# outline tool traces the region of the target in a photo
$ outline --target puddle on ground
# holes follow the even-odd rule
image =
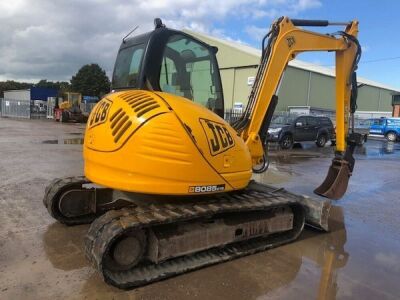
[[[317,153],[307,153],[299,152],[295,153],[291,152],[280,152],[270,156],[270,160],[276,163],[281,164],[296,164],[303,161],[309,160],[315,158],[319,158],[323,156]]]
[[[83,144],[84,142],[84,138],[68,138],[64,139],[59,139],[45,140],[41,142],[44,144]]]
[[[46,140],[41,142],[44,144],[58,144],[58,140]]]
[[[333,206],[330,220],[331,232],[324,234],[311,230],[306,230],[295,243],[264,252],[228,263],[222,264],[153,284],[149,288],[145,287],[137,290],[137,298],[156,299],[161,298],[182,299],[186,298],[191,289],[197,289],[200,298],[209,299],[219,299],[223,298],[238,299],[265,299],[270,297],[274,299],[287,298],[297,298],[295,294],[300,292],[300,298],[335,299],[338,293],[340,284],[339,274],[347,265],[350,255],[346,250],[347,234],[342,207]],[[92,297],[100,292],[103,296],[106,295],[112,298],[115,292],[101,282],[98,276],[91,276],[80,292],[82,296],[90,295]],[[58,246],[51,252],[61,256],[67,250],[62,247]],[[308,291],[303,293],[303,288],[299,290],[285,288],[291,285],[297,286],[306,282],[304,289]]]
[[[400,145],[399,143],[387,142],[375,142],[373,143],[369,143],[365,144],[361,147],[357,147],[355,151],[355,155],[365,156],[369,158],[377,158],[382,157],[388,155],[399,156],[400,158]]]
[[[87,226],[75,226],[67,227],[62,224],[56,222],[51,224],[44,233],[43,238],[45,254],[51,263],[55,268],[67,271],[78,269],[87,266],[88,264],[84,256],[84,252],[82,248],[82,241],[87,231]]]
[[[270,158],[273,162],[284,164],[294,164],[315,158],[332,157],[336,148],[329,145],[322,148],[318,148],[312,143],[296,143],[291,150],[282,150],[273,145],[269,148]],[[354,155],[360,159],[367,158],[395,158],[400,157],[400,143],[396,143],[384,141],[370,140],[367,143],[355,149]]]

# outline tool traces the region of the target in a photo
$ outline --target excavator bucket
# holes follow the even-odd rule
[[[333,159],[327,175],[323,183],[319,187],[314,190],[314,193],[326,197],[330,199],[337,200],[341,198],[345,193],[347,189],[349,180],[352,174],[355,162],[353,155],[354,150],[354,146],[350,145],[346,151],[343,157],[338,156]]]

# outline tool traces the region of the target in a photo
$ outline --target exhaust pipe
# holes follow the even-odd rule
[[[314,193],[327,198],[334,200],[339,200],[345,193],[347,189],[349,180],[354,168],[355,162],[353,155],[356,146],[361,145],[362,135],[357,133],[351,133],[349,136],[346,150],[344,155],[340,154],[336,154],[336,156],[333,160],[326,177],[322,184],[314,190]]]

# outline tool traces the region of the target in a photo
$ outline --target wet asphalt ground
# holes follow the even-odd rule
[[[84,124],[59,124],[54,122],[37,120],[25,121],[0,119],[0,299],[219,299],[400,299],[400,143],[394,144],[379,140],[370,140],[361,148],[357,150],[354,174],[350,181],[348,192],[341,200],[333,203],[330,221],[331,233],[320,233],[306,228],[299,240],[291,244],[226,263],[206,268],[130,291],[122,291],[104,284],[84,257],[82,241],[88,226],[66,227],[56,222],[49,216],[42,203],[44,188],[53,178],[82,174],[83,166],[81,146]],[[265,174],[254,176],[257,180],[315,197],[311,192],[325,178],[333,153],[333,148],[329,146],[319,149],[311,142],[289,151],[271,151],[271,166]]]

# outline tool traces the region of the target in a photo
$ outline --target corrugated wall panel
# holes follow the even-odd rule
[[[369,111],[378,111],[379,105],[379,90],[380,89],[369,86],[362,86],[358,91],[358,110]]]
[[[308,72],[299,69],[288,67],[285,72],[284,76],[280,90],[278,94],[279,100],[278,105],[276,109],[278,111],[286,111],[288,106],[302,106],[307,105],[308,83]]]
[[[287,110],[287,106],[302,106],[307,105],[319,108],[335,109],[335,81],[334,77],[312,72],[310,92],[310,98],[308,102],[307,101],[309,71],[293,67],[288,67],[280,90],[277,110]],[[219,42],[214,39],[209,39],[201,34],[191,33],[208,43],[219,48],[217,56],[221,70],[225,99],[227,108],[230,108],[234,102],[242,102],[246,104],[250,88],[247,84],[247,77],[256,75],[256,69],[242,66],[258,65],[259,61],[259,56],[236,47],[230,46],[226,43]],[[392,111],[391,98],[391,93],[394,91],[372,86],[364,86],[359,89],[358,111]],[[379,99],[379,90],[380,92],[380,102]],[[232,82],[235,77],[235,83]]]
[[[256,76],[257,69],[255,68],[241,68],[235,70],[235,83],[233,99],[232,99],[234,104],[234,102],[240,102],[244,104],[242,105],[246,105],[248,100],[248,97],[251,91],[252,86],[248,84],[248,77],[252,77]]]
[[[4,91],[4,99],[17,100],[25,100],[29,101],[30,99],[30,90],[14,90],[10,91]]]
[[[233,91],[234,83],[234,75],[235,69],[231,68],[232,69],[225,69],[221,70],[221,78],[223,90],[225,105],[225,109],[229,109],[232,108]]]
[[[327,109],[335,109],[335,82],[334,78],[320,74],[316,73],[312,73],[311,79],[310,92],[310,97],[309,106]]]
[[[392,111],[393,107],[392,106],[392,97],[393,91],[388,90],[384,89],[381,89],[381,96],[380,107],[380,111]]]

